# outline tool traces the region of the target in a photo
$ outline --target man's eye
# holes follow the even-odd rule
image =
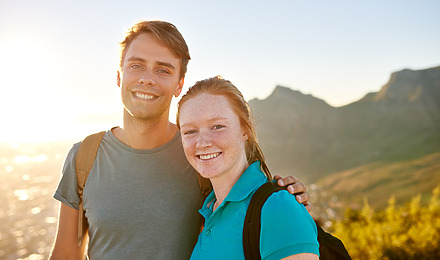
[[[132,64],[130,67],[133,69],[139,69],[142,67],[138,64]]]
[[[166,75],[170,74],[170,71],[167,69],[161,68],[157,70],[160,74],[165,74]]]

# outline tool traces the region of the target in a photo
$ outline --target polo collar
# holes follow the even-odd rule
[[[222,204],[219,208],[219,210],[226,201],[242,201],[252,194],[255,190],[263,184],[268,181],[267,178],[260,168],[260,162],[256,161],[249,166],[242,175],[232,188]],[[205,200],[205,201],[202,207],[199,211],[202,216],[207,220],[213,213],[213,204],[212,202],[216,199],[214,191],[212,191]]]
[[[241,201],[248,197],[251,193],[263,183],[267,182],[267,178],[260,168],[260,162],[256,161],[247,168],[239,179],[234,185],[230,191],[224,201]]]

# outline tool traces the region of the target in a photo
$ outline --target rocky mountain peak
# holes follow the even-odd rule
[[[375,101],[385,100],[403,102],[426,102],[429,100],[437,100],[440,104],[440,66],[435,68],[413,71],[415,70],[405,69],[391,74],[390,79],[374,97]]]
[[[393,73],[388,83],[383,86],[379,92],[367,94],[363,99],[342,107],[332,107],[322,100],[282,86],[277,86],[269,97],[263,100],[256,99],[249,101],[251,107],[257,120],[257,132],[269,163],[274,166],[274,170],[284,174],[286,169],[294,169],[299,172],[308,173],[308,177],[313,178],[380,160],[398,160],[402,158],[415,157],[438,150],[440,127],[440,67],[417,71],[407,69]]]

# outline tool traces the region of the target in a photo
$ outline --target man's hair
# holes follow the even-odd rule
[[[128,49],[133,40],[139,35],[145,33],[149,33],[155,36],[159,42],[163,44],[173,52],[179,57],[181,61],[179,74],[180,78],[184,77],[186,73],[187,69],[187,65],[190,59],[188,47],[183,37],[176,27],[173,24],[163,21],[154,20],[156,21],[142,21],[138,22],[131,27],[127,32],[124,40],[120,44],[120,69],[122,70],[124,60]]]
[[[214,77],[196,82],[194,86],[190,87],[187,93],[183,95],[178,104],[178,108],[176,121],[179,129],[180,129],[180,123],[179,119],[180,115],[180,109],[185,102],[203,93],[222,96],[226,97],[232,109],[239,119],[241,125],[247,134],[248,138],[245,149],[248,163],[250,164],[260,160],[262,170],[269,179],[272,179],[271,174],[265,161],[265,158],[261,149],[258,143],[255,124],[252,112],[248,104],[239,90],[229,81],[224,79],[219,76]]]

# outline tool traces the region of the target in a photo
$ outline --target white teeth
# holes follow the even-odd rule
[[[136,97],[148,100],[154,99],[154,96],[140,93],[136,92],[135,95]]]
[[[199,155],[199,158],[203,160],[206,160],[215,158],[220,155],[220,152],[218,152],[216,153],[204,155]]]

